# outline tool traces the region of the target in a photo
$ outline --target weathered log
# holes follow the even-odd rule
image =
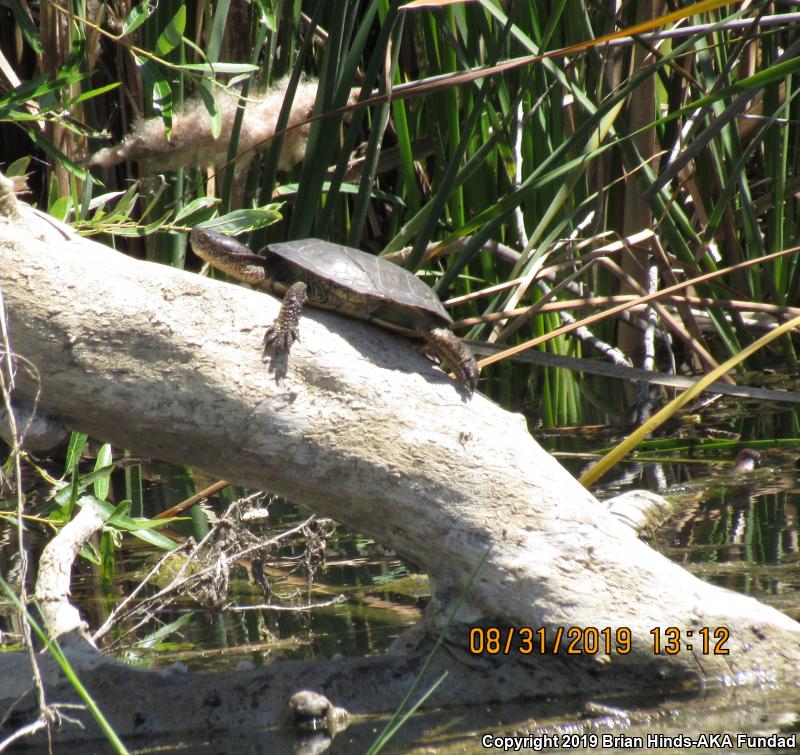
[[[68,426],[137,453],[192,466],[236,483],[269,490],[363,531],[418,564],[431,578],[432,597],[422,623],[387,657],[309,666],[282,664],[274,670],[213,678],[221,700],[245,681],[275,691],[270,697],[283,711],[287,692],[310,686],[355,713],[392,708],[432,640],[441,632],[474,568],[489,553],[450,629],[435,666],[451,672],[431,700],[440,706],[584,691],[602,691],[779,677],[797,670],[800,624],[750,598],[704,583],[637,540],[531,438],[523,420],[477,394],[469,398],[404,339],[373,326],[321,311],[307,310],[283,378],[261,363],[262,332],[278,311],[277,299],[164,266],[133,260],[95,242],[69,235],[30,212],[0,202],[0,280],[13,351],[36,365],[41,383],[40,406]],[[532,627],[543,631],[547,652],[519,653],[524,638],[513,634],[510,653],[471,655],[468,651],[469,628],[500,626],[502,648],[511,628]],[[652,629],[672,626],[684,631],[681,653],[654,655]],[[701,652],[696,632],[702,628],[728,627],[727,655]],[[592,628],[611,631],[599,634],[599,652],[566,653],[567,630],[574,627],[582,637]],[[123,673],[113,664],[115,690],[136,676],[136,685],[162,686],[165,674]],[[39,387],[20,371],[15,399],[30,399]],[[120,712],[121,731],[136,731],[135,716]],[[203,686],[175,681],[187,695],[202,695]],[[157,728],[175,726],[174,718],[155,714]],[[11,697],[0,672],[0,702]],[[135,699],[154,699],[138,686]],[[695,632],[692,650],[686,641],[688,630]]]

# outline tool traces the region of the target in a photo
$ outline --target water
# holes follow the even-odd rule
[[[232,566],[227,583],[229,600],[237,607],[214,611],[185,596],[164,606],[152,621],[136,626],[132,617],[104,638],[108,650],[138,665],[161,666],[179,662],[192,671],[266,666],[278,658],[315,659],[383,653],[404,630],[418,621],[429,595],[426,578],[409,563],[347,528],[323,523],[327,535],[324,561],[316,554],[316,571],[310,593],[304,564],[308,553],[303,538],[292,538],[273,553],[265,571],[273,594],[265,596],[251,562]],[[793,417],[747,413],[732,401],[727,412],[720,407],[705,429],[733,433],[723,439],[681,435],[653,443],[625,462],[596,492],[602,499],[634,486],[658,489],[673,502],[672,515],[648,535],[651,545],[704,580],[753,596],[800,620],[799,493]],[[683,696],[603,700],[562,700],[416,715],[395,741],[396,752],[432,747],[438,752],[481,752],[481,735],[530,735],[529,743],[558,743],[542,750],[594,752],[606,740],[605,752],[630,752],[625,739],[601,740],[604,735],[635,737],[697,735],[723,729],[731,733],[762,735],[800,731],[800,696],[796,686],[788,690],[767,688],[752,691],[687,691]],[[112,580],[104,580],[96,565],[81,560],[75,571],[72,595],[93,628],[97,628],[150,570],[163,553],[128,537],[117,551]],[[188,470],[157,464],[146,467],[144,512],[152,516],[209,483]],[[578,448],[573,438],[542,434],[540,440],[576,475],[614,439],[603,435],[583,439]],[[308,513],[278,498],[257,502],[266,515],[248,528],[264,540],[308,518]],[[364,751],[384,720],[356,723],[333,742],[332,752]],[[181,743],[194,752],[249,751],[263,747],[263,733],[238,732],[228,743]],[[766,461],[762,467],[746,474],[731,474],[734,457],[742,446],[758,447]],[[205,505],[210,518],[219,517],[234,498],[247,492],[228,488]],[[14,578],[13,532],[7,527],[2,533],[2,572]],[[166,565],[140,599],[165,587],[182,562]],[[198,524],[187,521],[169,525],[177,538],[186,538]],[[270,601],[297,608],[293,611],[243,610]],[[8,611],[0,619],[5,641],[14,643],[13,622]],[[31,537],[32,557],[36,558],[42,543]],[[309,612],[300,608],[307,603],[326,604]],[[121,477],[113,480],[120,500],[123,482]],[[156,631],[174,623],[175,630],[165,635]],[[683,748],[666,746],[660,752],[684,752]],[[770,441],[754,435],[772,429]]]

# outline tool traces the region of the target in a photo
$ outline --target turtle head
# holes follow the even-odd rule
[[[194,252],[202,259],[216,269],[225,273],[234,279],[253,285],[258,285],[264,282],[266,277],[265,262],[264,258],[252,253],[248,248],[232,238],[206,228],[194,227],[190,233],[190,239]]]

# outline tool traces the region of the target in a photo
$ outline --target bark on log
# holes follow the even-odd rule
[[[279,696],[303,686],[313,687],[353,712],[391,709],[426,648],[441,631],[477,562],[490,553],[449,631],[435,665],[451,672],[432,699],[434,705],[456,705],[564,693],[756,679],[796,673],[800,624],[753,599],[704,583],[637,540],[529,436],[524,421],[477,394],[471,399],[400,336],[332,314],[308,309],[282,379],[261,362],[261,337],[279,307],[272,297],[181,271],[130,259],[90,240],[67,236],[25,208],[4,210],[0,196],[0,287],[7,310],[12,349],[38,367],[41,383],[40,406],[73,428],[140,454],[189,465],[231,481],[279,494],[370,535],[421,566],[431,578],[432,598],[422,623],[391,656],[321,665],[281,664],[273,670],[215,679],[213,685],[267,684]],[[544,627],[549,652],[474,657],[465,650],[470,626]],[[551,651],[560,628],[630,629],[631,653],[618,652],[577,655]],[[654,655],[651,629],[672,626],[687,630],[729,627],[728,655],[701,654],[698,642],[675,655]],[[201,719],[208,714],[202,684],[181,686]],[[142,689],[132,697],[120,692],[124,674],[114,671],[115,699],[156,699]],[[16,400],[32,398],[38,388],[20,371]],[[163,686],[165,675],[130,671],[137,684]],[[136,732],[136,716],[121,712],[120,725]],[[151,714],[166,728],[176,721]]]

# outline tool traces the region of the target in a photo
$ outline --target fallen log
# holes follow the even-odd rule
[[[641,688],[672,689],[780,678],[797,671],[800,624],[749,597],[704,583],[643,544],[531,438],[523,420],[476,393],[471,398],[400,336],[330,313],[310,310],[304,313],[302,339],[294,346],[282,377],[261,363],[261,338],[280,306],[272,297],[160,265],[137,261],[59,227],[13,201],[4,180],[0,202],[0,284],[13,354],[35,365],[39,380],[18,371],[14,399],[23,403],[38,394],[39,406],[67,426],[141,455],[192,466],[238,484],[268,490],[364,532],[419,565],[430,577],[432,596],[422,621],[387,656],[314,664],[280,663],[269,669],[208,676],[134,670],[89,650],[73,651],[89,687],[109,708],[120,735],[170,731],[211,721],[214,726],[271,725],[283,719],[290,694],[312,688],[355,714],[392,709],[403,695],[428,650],[444,630],[475,567],[487,557],[448,629],[430,673],[449,671],[428,704],[446,706],[570,694],[596,694]],[[0,657],[0,711],[26,693],[10,722],[34,709],[35,698],[21,681],[24,656]],[[184,703],[179,724],[173,712],[151,705],[165,686]],[[680,630],[678,653],[665,652],[666,628]],[[62,699],[67,689],[54,670],[47,681]]]

